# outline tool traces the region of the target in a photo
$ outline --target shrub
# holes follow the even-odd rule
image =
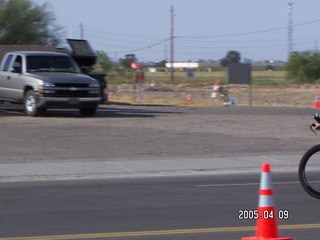
[[[298,52],[292,53],[290,57],[286,66],[287,70],[287,78],[290,79],[294,80],[299,83],[313,83],[320,79],[320,53],[316,52],[309,51],[305,51],[300,53]]]

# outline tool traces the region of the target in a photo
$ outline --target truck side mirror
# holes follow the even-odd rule
[[[22,70],[21,63],[17,62],[16,61],[13,65],[12,69],[11,67],[11,72],[17,73],[21,74],[22,72]]]
[[[12,69],[11,67],[11,72],[16,73],[17,73],[21,74],[22,72],[22,71],[21,67],[13,67]]]

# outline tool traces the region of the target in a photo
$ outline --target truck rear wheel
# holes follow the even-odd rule
[[[38,116],[41,111],[37,104],[37,103],[34,91],[32,90],[28,90],[25,95],[24,101],[25,111],[26,114],[33,117]]]

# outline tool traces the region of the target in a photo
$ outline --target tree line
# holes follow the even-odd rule
[[[58,45],[62,40],[63,32],[63,28],[55,23],[56,19],[53,13],[48,9],[49,5],[45,3],[41,5],[35,4],[30,0],[0,0],[0,44],[5,45],[54,45]]]

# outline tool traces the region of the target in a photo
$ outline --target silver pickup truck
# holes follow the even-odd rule
[[[48,52],[26,52],[10,52],[5,55],[1,64],[0,71],[0,100],[24,104],[26,114],[30,116],[37,116],[48,108],[78,108],[83,116],[94,116],[98,105],[101,101],[100,86],[98,81],[84,74],[82,74],[78,66],[70,56],[62,53]]]

